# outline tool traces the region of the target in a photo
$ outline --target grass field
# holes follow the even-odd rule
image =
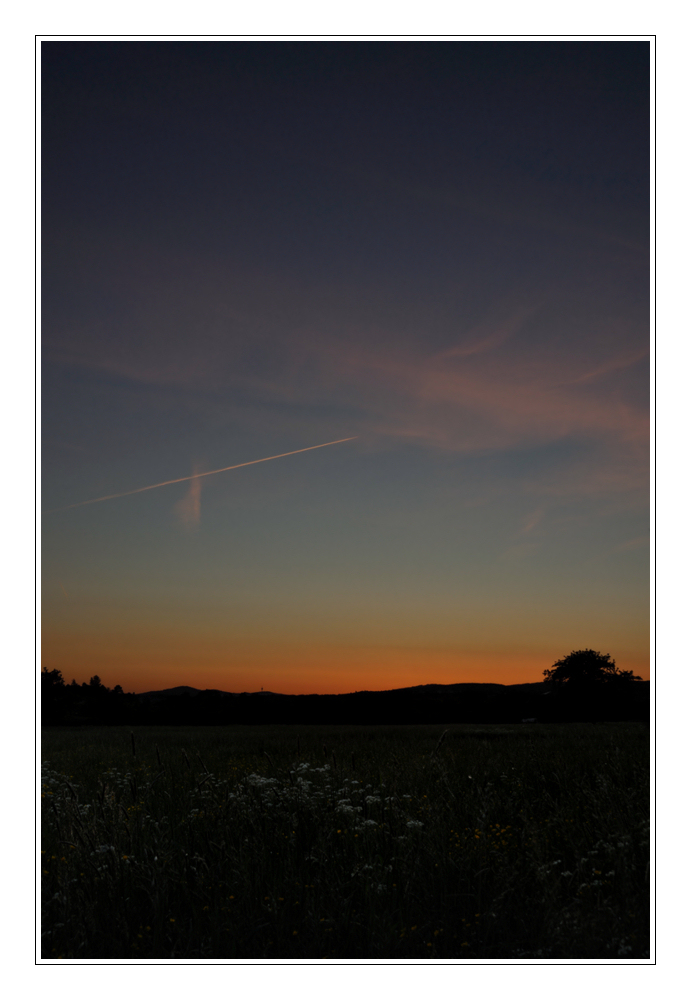
[[[445,736],[440,726],[155,728],[111,728],[43,730],[41,796],[42,957],[46,958],[185,959],[632,959],[649,957],[649,729],[641,725],[537,725],[515,726],[451,726]]]

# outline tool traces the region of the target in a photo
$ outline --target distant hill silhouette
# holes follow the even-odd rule
[[[221,697],[235,697],[232,693],[222,691],[215,689],[207,689],[203,691],[189,686],[177,686],[179,687],[169,688],[158,691],[145,692],[137,695],[135,697],[153,702],[158,702],[171,697],[175,697],[186,696],[193,697],[200,694],[208,694],[217,695]]]
[[[93,677],[89,685],[65,685],[59,671],[42,672],[42,724],[213,725],[244,724],[333,724],[502,723],[576,721],[649,720],[649,682],[634,682],[623,691],[603,691],[588,700],[554,697],[542,682],[513,685],[488,683],[430,684],[384,691],[362,691],[336,695],[284,695],[271,692],[235,693],[182,686],[137,694],[125,694],[118,685],[112,692]]]

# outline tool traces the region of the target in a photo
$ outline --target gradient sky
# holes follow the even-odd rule
[[[80,682],[97,673],[106,685],[141,691],[183,684],[234,691],[340,692],[431,683],[540,681],[543,670],[572,649],[590,647],[612,654],[619,666],[649,678],[649,42],[42,42],[42,456],[42,663]],[[354,436],[356,440],[101,502],[56,511],[71,504]]]

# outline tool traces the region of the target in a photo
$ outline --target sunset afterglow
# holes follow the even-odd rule
[[[42,42],[42,417],[42,662],[80,683],[98,674],[105,685],[139,693],[182,685],[236,692],[332,693],[466,682],[528,683],[573,648],[610,652],[619,667],[649,679],[648,134],[649,43],[632,41],[516,42],[87,42]]]

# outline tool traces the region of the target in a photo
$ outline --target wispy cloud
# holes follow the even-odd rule
[[[178,521],[182,527],[192,531],[199,527],[201,511],[201,479],[196,469],[192,479],[191,480],[186,494],[175,506],[175,511]]]
[[[643,402],[646,388],[634,365],[648,353],[644,316],[609,313],[601,320],[595,298],[588,313],[571,315],[578,296],[538,287],[505,292],[483,311],[479,303],[492,296],[447,289],[447,298],[391,293],[391,288],[362,288],[245,270],[233,262],[192,260],[157,248],[140,248],[131,259],[98,268],[85,259],[83,272],[97,283],[112,272],[124,286],[147,278],[146,306],[139,307],[132,292],[132,323],[115,322],[96,337],[73,326],[48,349],[48,357],[137,381],[155,406],[157,393],[184,393],[185,404],[224,419],[243,413],[247,423],[272,422],[279,407],[283,427],[312,434],[335,409],[346,412],[354,430],[371,445],[403,441],[462,454],[515,451],[560,442],[576,442],[583,447],[545,488],[551,491],[602,492],[645,489],[648,463],[648,414]]]
[[[616,357],[609,359],[590,371],[563,384],[570,384],[574,385],[595,380],[599,377],[631,366],[646,358],[649,354],[649,349],[645,349],[631,352],[620,357]]]
[[[348,441],[355,440],[355,436],[295,450],[218,469],[169,480],[123,492],[83,501],[44,512],[51,513],[123,497],[182,482],[193,481],[208,476],[236,469],[325,447]],[[199,505],[200,492],[196,493],[191,489],[188,497],[197,497],[188,503],[185,509],[194,512],[195,506]],[[188,498],[180,503],[186,503]]]
[[[628,540],[622,543],[617,546],[617,551],[628,551],[649,546],[650,540],[648,535],[642,535]]]
[[[526,535],[531,533],[542,520],[544,516],[544,508],[539,508],[528,515],[524,521],[521,530],[521,534]]]
[[[527,319],[537,311],[535,306],[531,307],[519,307],[512,310],[509,316],[497,317],[494,321],[489,317],[480,324],[470,330],[461,343],[436,355],[436,361],[441,362],[447,359],[453,359],[462,358],[491,351],[503,345],[523,327]]]

